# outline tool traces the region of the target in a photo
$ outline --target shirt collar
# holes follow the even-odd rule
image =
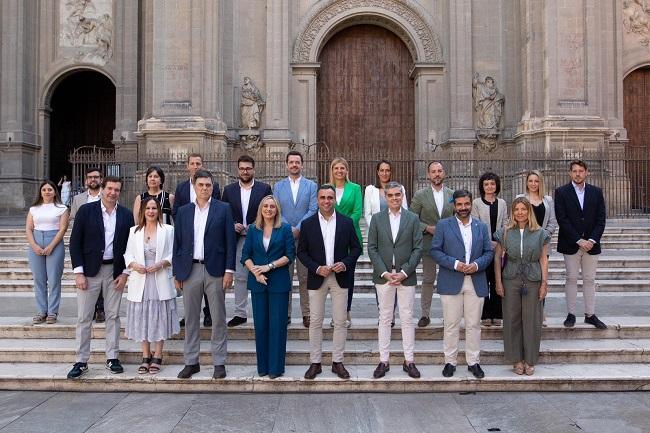
[[[444,185],[445,184],[441,185],[441,187],[439,191],[435,189],[433,185],[431,185],[431,190],[432,188],[433,193],[443,193],[444,191]]]
[[[333,212],[333,213],[328,221],[319,210],[318,213],[319,216],[319,220],[328,223],[330,223],[336,220],[336,212]]]
[[[254,187],[254,181],[255,183],[254,178],[251,182],[250,187],[248,188],[243,187],[240,180],[238,180],[238,182],[241,190],[242,189],[252,189],[253,185]]]
[[[584,182],[582,187],[579,187],[576,183],[572,181],[573,182],[571,182],[575,190],[582,192],[584,192],[586,187],[586,181]]]
[[[471,216],[470,216],[467,224],[464,224],[456,215],[455,217],[459,226],[462,227],[467,227],[471,226],[472,222],[473,221]]]
[[[198,210],[203,210],[205,209],[201,209],[199,205],[196,200],[193,202]],[[212,197],[210,197],[207,202],[206,207],[207,209],[210,206]]]
[[[401,216],[402,211],[402,207],[400,205],[400,209],[395,213],[388,209],[389,216],[392,216],[394,218]]]
[[[301,179],[302,179],[302,175],[300,175],[295,181],[290,177],[292,176],[288,176],[289,181],[292,183],[297,184],[295,183],[300,183]]]
[[[100,198],[100,204],[102,212],[107,213],[108,215],[107,209],[104,204],[102,200]],[[113,213],[109,214],[111,215],[115,212],[118,206],[118,203],[116,203],[114,210],[113,208]]]

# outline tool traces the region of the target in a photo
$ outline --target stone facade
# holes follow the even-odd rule
[[[116,120],[112,138],[116,147],[141,151],[222,150],[239,137],[260,138],[265,145],[284,150],[290,145],[316,143],[316,92],[320,50],[335,32],[358,23],[386,27],[400,37],[412,55],[416,111],[415,132],[416,149],[425,150],[430,143],[473,151],[477,142],[478,115],[473,102],[473,76],[492,76],[505,100],[499,132],[499,145],[528,150],[567,148],[598,148],[625,144],[627,134],[623,126],[623,79],[631,70],[650,64],[650,6],[644,0],[557,0],[549,2],[530,0],[262,0],[3,0],[0,4],[0,170],[0,213],[15,213],[24,209],[33,198],[36,183],[48,175],[48,155],[58,150],[49,146],[50,98],[58,83],[77,70],[91,70],[106,75],[116,86]],[[241,125],[241,87],[245,76],[250,78],[266,101],[257,128],[250,129]]]

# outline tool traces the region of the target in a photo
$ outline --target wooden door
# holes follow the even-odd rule
[[[627,153],[628,167],[628,175],[630,179],[630,188],[633,207],[645,211],[650,211],[650,168],[647,163],[647,156],[650,151],[650,68],[644,68],[633,71],[624,80],[624,126],[628,132],[629,143]]]
[[[410,175],[415,144],[414,109],[414,82],[409,77],[409,72],[414,64],[409,50],[395,34],[381,27],[370,25],[356,25],[340,31],[327,42],[320,55],[320,67],[317,90],[317,128],[318,140],[326,144],[331,158],[342,156],[350,161],[350,179],[364,186],[375,182],[375,165],[382,157],[393,162],[393,180],[406,184],[407,194],[412,195]],[[320,173],[322,182],[329,175],[326,163]]]

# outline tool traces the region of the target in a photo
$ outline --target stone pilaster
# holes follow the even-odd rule
[[[415,92],[416,116],[415,121],[416,139],[415,152],[424,152],[430,150],[432,145],[436,146],[447,141],[449,137],[449,115],[446,88],[446,79],[444,65],[438,64],[416,63],[410,75],[415,81]]]

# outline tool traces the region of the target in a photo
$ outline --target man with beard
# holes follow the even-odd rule
[[[453,194],[455,216],[443,219],[438,223],[431,245],[430,255],[441,266],[438,278],[438,291],[440,295],[443,312],[444,333],[443,346],[445,365],[442,373],[444,377],[452,377],[456,369],[460,326],[461,319],[465,320],[465,354],[468,370],[478,379],[485,377],[479,363],[481,327],[480,322],[484,298],[489,295],[489,290],[485,270],[490,264],[494,256],[489,229],[486,224],[471,217],[472,195],[468,190],[456,190]]]
[[[445,172],[441,163],[437,161],[431,161],[427,168],[430,185],[416,192],[413,197],[410,210],[418,216],[420,221],[420,227],[423,233],[423,252],[422,262],[424,277],[422,282],[421,299],[421,317],[418,323],[418,327],[427,327],[430,323],[430,312],[436,277],[436,261],[428,254],[438,221],[453,215],[453,205],[451,204],[452,190],[444,186]]]
[[[224,187],[222,201],[230,205],[235,223],[234,227],[237,237],[236,268],[234,278],[235,306],[234,317],[227,323],[227,327],[234,327],[246,323],[247,319],[248,291],[247,286],[248,271],[246,267],[240,263],[243,245],[246,238],[248,225],[254,223],[261,200],[272,193],[270,185],[254,180],[255,172],[255,160],[246,154],[238,158],[238,181]]]
[[[85,185],[87,190],[73,197],[70,216],[71,226],[73,225],[75,217],[81,206],[88,203],[99,201],[101,197],[101,192],[102,174],[99,168],[91,167],[86,170]],[[98,323],[102,323],[105,321],[104,300],[101,290],[100,292],[95,305],[94,320]]]

